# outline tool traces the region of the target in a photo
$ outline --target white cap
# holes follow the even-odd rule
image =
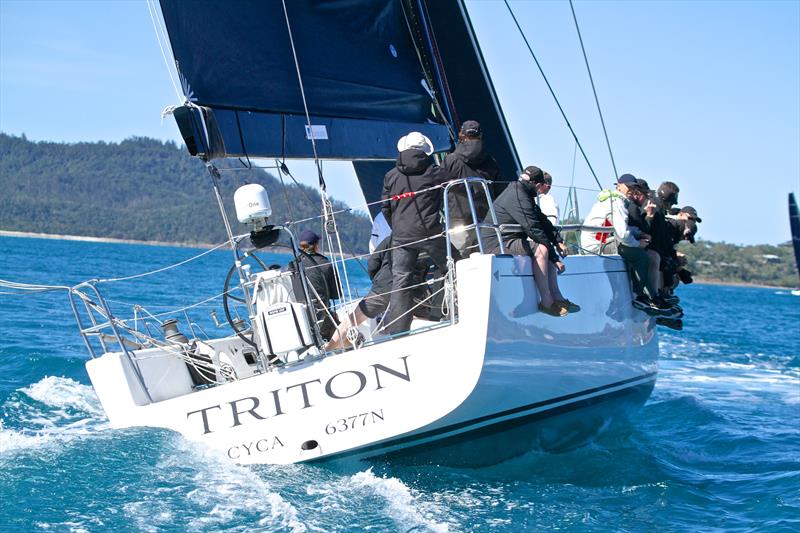
[[[397,148],[399,152],[410,149],[418,149],[430,156],[433,152],[433,145],[429,138],[419,132],[414,131],[400,138],[397,144]]]

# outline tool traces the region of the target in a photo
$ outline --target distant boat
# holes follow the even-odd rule
[[[789,193],[789,215],[792,240],[796,265],[798,271],[798,275],[800,278],[800,214],[798,211],[798,205],[793,193]],[[800,296],[800,284],[797,289],[791,291],[793,295]]]

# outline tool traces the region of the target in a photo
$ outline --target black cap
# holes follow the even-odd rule
[[[702,220],[699,216],[695,208],[691,206],[686,206],[681,208],[679,212],[689,214],[690,220],[694,221],[698,223],[702,222]]]
[[[638,187],[638,183],[636,178],[631,174],[626,174],[620,175],[616,182],[619,184],[623,184],[629,187]]]
[[[310,245],[313,245],[319,242],[320,238],[319,235],[312,231],[308,230],[305,230],[299,234],[299,241],[302,243],[306,243]]]
[[[675,183],[667,181],[660,184],[657,190],[657,195],[663,202],[672,206],[678,202],[678,198],[679,188]]]
[[[460,131],[461,134],[470,137],[478,137],[482,135],[481,127],[478,121],[472,120],[466,120],[462,125]]]
[[[638,188],[642,189],[644,191],[649,191],[650,189],[648,182],[646,180],[637,178],[636,180]]]
[[[528,176],[531,182],[536,183],[544,183],[544,174],[542,170],[538,167],[532,165],[525,168],[522,173]]]

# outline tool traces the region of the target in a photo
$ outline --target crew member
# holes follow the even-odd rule
[[[321,335],[325,339],[329,339],[337,327],[334,321],[335,313],[331,300],[340,299],[340,292],[333,265],[327,257],[319,253],[319,245],[320,237],[314,231],[306,230],[299,234],[300,263],[303,267],[309,287],[310,297],[314,305]],[[296,296],[303,294],[299,276],[294,276],[293,283],[294,292]],[[297,271],[297,264],[293,260],[289,265],[289,269]]]
[[[420,132],[412,132],[398,140],[398,155],[396,166],[387,173],[384,179],[382,212],[392,231],[392,291],[387,315],[384,319],[384,331],[389,334],[395,334],[409,329],[412,321],[412,292],[406,289],[412,286],[418,258],[421,253],[427,253],[442,276],[447,272],[445,242],[440,216],[442,201],[442,190],[439,186],[452,179],[452,175],[443,168],[433,164],[431,157],[433,146],[430,140]]]
[[[493,157],[485,152],[481,127],[476,120],[467,120],[462,124],[459,135],[459,143],[454,151],[446,156],[443,166],[456,178],[480,177],[492,181],[500,181],[501,177],[499,168]],[[482,185],[472,183],[470,187],[477,218],[473,221],[465,185],[453,185],[448,192],[448,209],[451,229],[472,224],[484,220],[489,210],[488,201]],[[462,256],[468,256],[469,248],[475,244],[475,231],[462,231],[451,234],[451,243]]]
[[[506,251],[514,255],[528,255],[533,259],[532,263],[534,278],[540,297],[539,310],[553,316],[564,316],[571,312],[577,312],[581,308],[565,298],[558,287],[557,275],[566,269],[559,255],[567,255],[567,249],[547,217],[543,215],[535,201],[537,186],[544,184],[544,175],[541,169],[535,166],[529,166],[519,175],[519,180],[509,185],[497,198],[493,204],[499,225],[518,225],[522,229],[503,232],[503,243]],[[495,251],[500,251],[498,246]]]

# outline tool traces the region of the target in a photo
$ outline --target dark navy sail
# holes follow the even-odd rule
[[[514,180],[522,167],[488,70],[463,0],[404,0],[408,24],[430,85],[436,89],[438,107],[456,132],[464,120],[478,120],[484,133],[484,146],[497,162],[504,180]],[[383,175],[394,165],[390,163],[369,163],[353,163],[364,195],[369,203],[380,199]],[[495,184],[494,191],[497,195],[506,184]],[[377,214],[374,206],[371,214]]]
[[[195,136],[197,152],[208,152],[211,158],[226,155],[309,157],[313,155],[287,22],[282,2],[235,0],[221,2],[205,1],[161,0],[161,8],[186,98],[206,111],[194,107],[176,117],[185,137]],[[415,128],[429,136],[439,150],[450,146],[448,131],[432,113],[432,100],[416,48],[411,39],[400,0],[330,0],[324,1],[296,0],[285,2],[309,112],[320,158],[381,159],[394,158],[396,139]],[[216,140],[208,127],[218,130]]]
[[[206,1],[161,0],[161,7],[185,95],[191,104],[177,108],[174,115],[191,154],[208,160],[228,156],[314,158],[311,135],[319,158],[351,160],[367,202],[379,201],[383,176],[397,156],[396,139],[417,129],[431,139],[437,152],[450,149],[462,120],[475,119],[481,122],[487,150],[497,161],[505,180],[513,180],[521,166],[463,0],[287,0],[289,26],[280,0]],[[294,42],[312,128],[309,132],[288,27]]]
[[[798,206],[793,193],[789,193],[789,211],[791,234],[796,264],[798,271],[798,275],[800,275],[800,212],[798,212]]]
[[[464,120],[479,120],[483,132],[485,149],[496,159],[504,180],[515,180],[522,166],[496,93],[484,58],[463,0],[431,0],[427,2],[417,0],[418,5],[423,8],[433,37],[435,49],[432,57],[439,61],[445,83],[445,91],[455,111],[455,121],[458,127]],[[500,187],[495,187],[495,194],[499,193]]]

